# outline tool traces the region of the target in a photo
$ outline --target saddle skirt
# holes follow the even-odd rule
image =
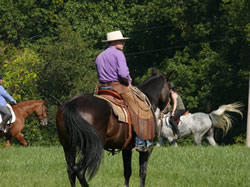
[[[185,111],[185,113],[184,114],[180,116],[181,117],[177,119],[176,122],[177,125],[180,123],[182,118],[187,115],[190,114],[189,111]]]
[[[15,122],[16,118],[16,116],[11,106],[12,105],[7,104],[7,107],[10,109],[12,117],[11,118],[7,123],[7,124],[11,124]],[[0,115],[0,124],[2,121],[2,115]]]
[[[162,118],[160,116],[161,119],[165,120],[165,124],[169,127],[173,127],[172,126],[170,122],[170,116],[171,118],[170,113],[167,114],[164,114]],[[181,124],[182,120],[182,118],[192,113],[189,113],[189,111],[186,111],[183,115],[179,116],[181,117],[177,119],[176,122],[177,125]]]
[[[103,89],[98,90],[97,96],[101,98],[105,98],[110,104],[115,114],[118,118],[118,122],[119,121],[127,123],[130,127],[132,125],[133,130],[136,134],[138,136],[143,139],[147,140],[151,140],[154,138],[155,134],[155,125],[156,121],[149,105],[140,99],[142,98],[140,98],[137,93],[136,95],[131,91],[121,94],[119,94],[114,88],[113,86],[113,90]],[[124,89],[132,89],[131,87],[127,88],[127,87]]]
[[[128,113],[125,107],[124,102],[120,96],[120,95],[110,90],[101,90],[97,93],[101,95],[94,95],[97,97],[106,100],[110,105],[115,115],[118,119],[118,121],[122,122],[127,123],[129,122],[128,115]]]

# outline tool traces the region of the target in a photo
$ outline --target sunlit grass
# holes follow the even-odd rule
[[[249,157],[250,153],[250,149],[242,146],[208,147],[185,146],[183,147],[156,147],[151,155],[148,166],[148,175],[146,181],[146,186],[153,187],[155,186],[160,187],[171,186],[180,187],[193,186],[197,187],[230,186],[250,186],[250,161]],[[17,146],[9,149],[1,148],[0,155],[0,174],[1,178],[0,182],[0,186],[19,187],[37,187],[41,186],[52,187],[62,187],[70,186],[67,174],[64,153],[61,147],[31,147],[25,148]],[[112,187],[123,186],[124,181],[123,176],[122,153],[112,156],[106,152],[103,160],[100,169],[95,177],[90,182],[90,187]],[[139,168],[138,153],[134,150],[132,164],[132,176],[130,182],[131,187],[139,187]],[[78,181],[76,186],[80,186]]]

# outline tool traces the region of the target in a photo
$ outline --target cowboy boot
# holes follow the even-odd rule
[[[171,119],[170,122],[171,126],[172,124],[172,129],[174,133],[178,136],[179,136],[179,130],[177,125],[175,121]]]

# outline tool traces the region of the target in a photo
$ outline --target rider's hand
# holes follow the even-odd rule
[[[173,117],[175,113],[176,112],[172,112],[171,115]]]
[[[16,104],[16,102],[15,101],[11,101],[10,104],[12,106]]]

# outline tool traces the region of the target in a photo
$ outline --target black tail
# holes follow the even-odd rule
[[[76,104],[73,102],[69,102],[64,105],[63,109],[64,117],[64,130],[67,137],[69,150],[71,154],[77,151],[77,161],[76,165],[79,170],[82,170],[84,175],[85,175],[86,170],[90,181],[90,179],[94,176],[98,170],[103,156],[103,142],[100,136],[94,127],[90,125],[87,121],[82,118],[77,110]]]

